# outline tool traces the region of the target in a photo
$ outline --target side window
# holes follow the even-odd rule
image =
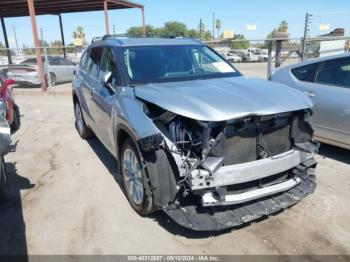
[[[85,70],[86,69],[86,65],[87,59],[88,50],[86,50],[83,54],[82,56],[79,64],[81,69]]]
[[[340,59],[336,59],[325,62],[324,63],[321,67],[317,75],[316,79],[316,83],[339,86],[343,87],[350,88],[350,58],[344,58]]]
[[[298,80],[303,81],[310,82],[314,82],[314,73],[316,68],[318,67],[319,63],[314,63],[316,64],[312,64],[292,69],[292,73]]]
[[[51,58],[53,59],[49,59],[49,64],[52,65],[62,65],[60,63],[60,59],[58,58]]]
[[[117,65],[115,57],[114,57],[112,49],[107,47],[106,49],[105,47],[101,58],[100,67],[100,77],[103,77],[107,72],[111,72],[112,74],[112,85],[120,85],[120,76],[117,67]]]
[[[59,63],[60,61],[60,65],[70,66],[74,66],[73,62],[72,62],[69,60],[64,58],[60,58]]]
[[[89,59],[88,57],[87,65],[86,69],[88,73],[92,76],[97,77],[98,75],[99,69],[99,65],[102,53],[102,48],[98,47],[96,48],[92,48],[89,54]]]

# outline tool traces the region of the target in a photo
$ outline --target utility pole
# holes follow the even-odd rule
[[[16,31],[14,25],[12,25],[14,35],[16,47],[17,53],[18,56],[19,54],[18,41],[17,40]]]
[[[200,39],[202,42],[202,29],[203,31],[202,24],[202,19],[200,19],[199,28]]]
[[[116,35],[115,25],[113,23],[113,35]]]
[[[44,60],[45,58],[44,65],[44,71],[46,75],[45,81],[47,78],[48,82],[48,85],[51,89],[51,77],[49,71],[49,65],[47,51],[45,44],[43,35],[43,31],[41,27],[40,30],[40,35],[43,49],[44,53]]]
[[[304,34],[302,42],[301,59],[302,60],[304,60],[306,49],[306,38],[308,37],[310,29],[311,19],[312,15],[308,13],[306,13],[305,20],[304,30]]]
[[[212,33],[213,47],[214,49],[215,43],[214,45],[215,37],[215,13],[213,13],[213,18],[212,29]]]

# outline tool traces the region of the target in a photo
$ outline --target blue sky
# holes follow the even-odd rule
[[[350,35],[350,0],[319,0],[315,1],[307,0],[275,0],[266,0],[262,1],[254,0],[178,0],[174,1],[158,0],[134,0],[145,5],[146,23],[155,26],[161,26],[167,21],[177,21],[185,23],[190,28],[196,28],[202,18],[207,28],[211,30],[212,18],[212,13],[222,21],[222,29],[230,29],[238,33],[243,34],[249,39],[257,39],[264,38],[282,20],[286,20],[289,25],[289,32],[292,37],[300,37],[303,31],[305,12],[313,13],[311,35],[317,35],[321,33],[318,28],[320,23],[329,24],[331,29],[339,27],[345,27],[346,35]],[[105,32],[103,11],[95,12],[67,14],[62,14],[66,40],[67,44],[72,41],[71,33],[77,26],[82,25],[85,29],[88,41],[94,36],[102,36]],[[13,26],[16,31],[18,41],[20,48],[23,44],[33,46],[29,16],[19,18],[9,18],[5,19],[8,35],[10,39],[10,45],[14,48],[13,33]],[[124,33],[130,26],[141,25],[141,12],[135,8],[126,10],[114,10],[109,12],[111,29],[114,23],[117,33]],[[38,28],[43,28],[44,38],[50,42],[60,38],[59,26],[57,15],[37,16]],[[246,24],[256,24],[256,31],[246,31]],[[3,37],[1,32],[0,41],[3,42]]]

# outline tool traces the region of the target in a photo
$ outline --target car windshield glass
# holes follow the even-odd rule
[[[175,46],[154,46],[128,47],[124,48],[124,61],[127,69],[128,75],[132,83],[141,83],[164,82],[209,78],[232,76],[240,75],[240,73],[218,55],[209,48],[205,46],[196,45],[192,46],[184,45],[179,45]]]

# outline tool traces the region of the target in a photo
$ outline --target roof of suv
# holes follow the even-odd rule
[[[94,42],[97,44],[100,43],[108,42],[114,45],[121,46],[143,46],[164,45],[204,45],[198,40],[197,40],[186,38],[116,38],[110,37],[103,40]]]

